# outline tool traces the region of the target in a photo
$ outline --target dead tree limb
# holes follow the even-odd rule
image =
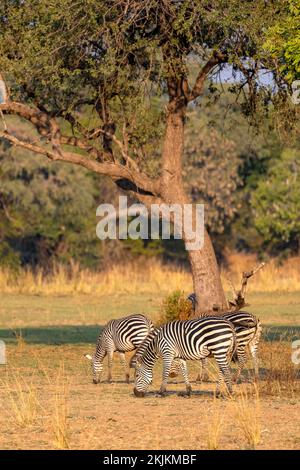
[[[233,311],[237,311],[246,306],[245,297],[247,287],[248,279],[252,277],[255,274],[261,269],[264,267],[265,263],[264,262],[260,264],[257,267],[250,271],[246,271],[242,273],[241,289],[237,292],[231,280],[229,278],[228,281],[231,287],[233,295],[233,301],[229,301],[230,306]]]

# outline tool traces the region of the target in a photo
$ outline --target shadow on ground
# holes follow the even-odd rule
[[[31,328],[13,329],[0,329],[0,340],[3,340],[8,343],[14,343],[18,340],[15,338],[21,334],[26,343],[31,344],[59,345],[66,344],[95,343],[99,334],[103,330],[103,325],[65,325],[59,326],[52,326]]]
[[[13,329],[0,329],[0,340],[3,340],[8,343],[14,343],[17,341],[16,337],[21,334],[26,343],[31,344],[59,345],[66,344],[95,343],[99,334],[103,328],[103,325],[60,325],[56,326],[52,326],[31,328]],[[266,326],[263,332],[263,337],[265,341],[289,341],[300,338],[300,326],[283,326],[270,327]]]

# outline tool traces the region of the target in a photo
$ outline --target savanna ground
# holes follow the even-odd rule
[[[79,288],[65,295],[50,287],[42,289],[36,280],[29,290],[22,286],[2,289],[0,309],[0,338],[7,343],[7,366],[0,366],[0,449],[48,449],[59,448],[82,449],[238,449],[252,448],[263,449],[300,449],[300,393],[299,366],[292,365],[291,356],[291,340],[300,338],[299,312],[300,306],[300,290],[259,292],[251,291],[247,298],[251,306],[250,311],[258,315],[264,327],[264,334],[260,349],[260,380],[258,384],[251,383],[252,365],[250,360],[244,373],[245,381],[235,386],[235,398],[215,400],[214,395],[216,370],[214,363],[210,363],[210,382],[199,384],[194,383],[198,366],[194,363],[188,364],[194,393],[191,398],[178,397],[177,393],[185,388],[180,378],[169,385],[167,398],[156,397],[161,377],[161,363],[157,364],[154,371],[154,381],[145,399],[136,399],[133,394],[133,383],[126,385],[119,358],[115,356],[112,384],[106,383],[106,361],[103,376],[104,383],[93,385],[91,381],[91,367],[84,354],[93,352],[98,333],[107,320],[135,312],[145,312],[155,321],[158,317],[161,303],[167,292],[181,283],[183,274],[170,274],[175,283],[166,285],[154,275],[158,284],[154,285],[152,280],[145,280],[146,289],[141,283],[135,286],[133,273],[128,271],[127,278],[117,280],[107,295],[82,294]],[[188,293],[190,288],[189,280],[182,288]]]

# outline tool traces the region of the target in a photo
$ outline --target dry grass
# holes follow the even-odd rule
[[[254,385],[254,390],[253,397],[249,394],[249,390],[245,387],[241,387],[238,393],[237,399],[234,402],[234,408],[237,421],[241,429],[245,439],[246,443],[246,447],[253,450],[257,448],[261,438],[261,415],[260,404],[259,389],[257,385]]]
[[[222,434],[224,426],[224,415],[221,408],[219,399],[218,401],[215,396],[214,398],[213,407],[210,411],[206,416],[206,426],[207,448],[209,450],[217,450],[220,445],[220,438]]]
[[[15,294],[38,294],[49,295],[86,294],[100,295],[140,293],[152,293],[157,291],[167,293],[177,290],[183,290],[187,292],[192,292],[192,281],[190,273],[182,268],[164,264],[155,260],[147,260],[147,270],[145,270],[145,261],[141,263],[133,263],[125,265],[113,266],[105,271],[95,272],[86,269],[81,271],[75,262],[69,268],[59,264],[52,275],[44,276],[42,271],[38,270],[34,273],[30,270],[23,270],[17,275],[5,269],[0,269],[0,292]],[[291,258],[280,267],[275,260],[270,261],[249,283],[249,291],[257,291],[272,292],[277,291],[290,292],[300,290],[300,258]],[[239,287],[242,271],[248,270],[256,265],[257,261],[253,255],[231,254],[227,256],[228,268],[222,270],[222,274],[224,285],[227,289],[227,278],[230,277]]]
[[[264,357],[265,367],[262,372],[264,379],[260,386],[261,390],[261,394],[279,397],[286,396],[293,398],[296,390],[299,388],[299,368],[292,363],[291,358],[291,347],[287,349],[287,345],[286,341],[281,340],[274,343],[267,344],[262,342],[260,354]]]
[[[70,449],[69,440],[69,434],[68,411],[69,385],[65,373],[65,368],[63,362],[59,368],[58,372],[55,386],[54,401],[54,408],[52,416],[52,426],[51,426],[54,438],[54,446],[59,449]]]
[[[144,400],[133,397],[133,382],[129,386],[123,382],[123,371],[118,359],[114,363],[114,384],[104,382],[96,386],[92,384],[91,371],[82,357],[87,345],[77,345],[60,347],[32,345],[28,344],[23,353],[18,352],[17,346],[8,345],[9,360],[14,362],[14,369],[9,367],[0,385],[0,400],[2,404],[0,416],[0,448],[11,449],[53,448],[84,449],[190,449],[298,448],[299,444],[300,417],[296,410],[300,403],[299,382],[294,384],[293,399],[281,387],[281,398],[277,397],[276,386],[271,387],[275,394],[261,393],[265,385],[264,373],[257,387],[247,383],[235,385],[235,397],[231,399],[218,399],[214,398],[215,382],[194,384],[191,399],[178,397],[177,392],[184,390],[184,383],[169,383],[167,397],[161,400],[153,392],[158,390],[161,379],[161,361],[155,367],[153,384]],[[191,379],[196,377],[196,364],[190,361],[189,366]],[[271,353],[271,343],[263,343],[264,353]],[[263,354],[261,371],[265,370],[267,365]],[[288,342],[281,346],[289,350]]]
[[[135,311],[145,311],[153,319],[157,318],[163,297],[175,287],[190,292],[189,275],[184,271],[172,271],[168,267],[153,263],[150,277],[146,277],[141,267],[113,269],[108,273],[86,274],[92,276],[85,279],[81,270],[69,277],[66,269],[61,271],[59,280],[48,278],[40,281],[39,292],[47,296],[3,295],[0,311],[1,337],[7,341],[7,366],[0,366],[0,449],[49,449],[58,448],[81,449],[237,449],[251,448],[264,449],[298,449],[300,444],[300,384],[299,367],[291,363],[291,340],[298,337],[299,293],[251,293],[249,299],[264,325],[264,335],[260,347],[260,379],[256,387],[246,380],[252,379],[252,361],[247,362],[243,383],[234,386],[235,395],[233,399],[214,399],[217,376],[216,363],[209,361],[210,383],[194,384],[191,399],[178,397],[177,392],[184,390],[184,382],[169,384],[167,398],[161,399],[154,396],[161,383],[161,361],[157,363],[154,372],[154,381],[145,399],[136,399],[133,394],[133,383],[125,385],[123,369],[118,358],[114,362],[114,384],[102,383],[97,386],[92,384],[90,365],[83,356],[93,351],[100,324],[104,324],[110,319]],[[64,293],[63,275],[71,294],[76,277],[82,279],[83,286],[93,292],[93,282],[100,297],[79,295],[60,296],[55,294]],[[198,363],[190,361],[188,366],[191,380],[195,379],[198,371]],[[11,284],[9,288],[31,288],[30,294],[35,292],[34,279],[27,284]],[[249,260],[244,266],[238,265],[238,272],[256,264]],[[101,279],[105,280],[108,291],[102,296]],[[164,281],[163,270],[171,276]],[[253,291],[257,279],[249,284]],[[106,377],[106,361],[102,375]],[[177,281],[171,284],[172,275]],[[123,294],[127,287],[130,294]]]
[[[15,337],[18,351],[21,352],[22,352],[25,346],[26,342],[23,336],[22,330],[18,329],[20,330],[14,330],[13,333]]]
[[[3,381],[7,396],[8,407],[7,410],[17,425],[23,428],[32,425],[36,419],[38,406],[37,391],[33,383],[24,379],[16,370],[11,370],[11,382]]]

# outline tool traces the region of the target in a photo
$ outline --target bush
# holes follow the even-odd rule
[[[176,320],[185,320],[191,318],[193,315],[193,311],[191,302],[187,298],[186,294],[183,291],[177,290],[168,295],[167,298],[163,301],[162,305],[159,319],[159,323],[161,324]]]

